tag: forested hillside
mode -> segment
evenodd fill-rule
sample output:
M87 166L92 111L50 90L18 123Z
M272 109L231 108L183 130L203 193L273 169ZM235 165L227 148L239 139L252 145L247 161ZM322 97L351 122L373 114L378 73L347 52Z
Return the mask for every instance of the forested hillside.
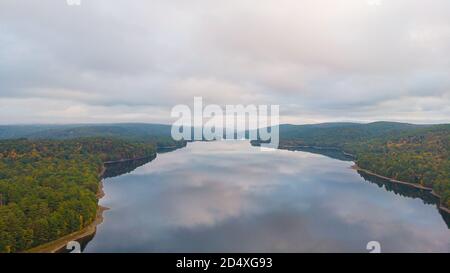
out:
M97 192L99 187L100 175L104 161L127 159L156 155L156 146L152 143L132 142L117 139L95 138L86 138L70 140L31 140L21 139L0 141L0 252L15 252L27 249L53 240L80 229L92 222L96 218L97 202Z
M329 123L309 125L280 125L280 137L283 144L288 145L290 141L295 141L296 144L300 143L304 143L304 145L334 147L341 147L347 143L357 143L366 141L371 139L397 137L408 132L415 132L424 129L431 128L432 126L408 124L404 123L384 122L376 122L367 124L349 123Z
M414 183L433 188L435 192L441 196L441 204L450 209L450 124L436 125L418 125L388 122L376 122L367 124L347 123L331 123L312 125L280 125L280 148L288 148L298 146L313 146L335 148L354 155L358 166L380 175L407 182Z
M171 125L155 124L133 123L118 123L116 124L97 124L63 125L6 125L0 126L0 139L24 138L31 139L54 139L58 140L67 139L72 139L86 137L99 137L118 138L133 141L155 142L160 147L180 145L171 138Z
M398 180L418 184L432 189L441 196L441 204L450 209L450 126L443 126L409 133L402 136L376 139L364 142L353 146L348 142L344 147L344 149L356 155L358 166L378 174Z
M0 125L0 139L11 139L22 138L30 136L34 134L54 129L58 129L62 130L67 129L79 126L77 125Z

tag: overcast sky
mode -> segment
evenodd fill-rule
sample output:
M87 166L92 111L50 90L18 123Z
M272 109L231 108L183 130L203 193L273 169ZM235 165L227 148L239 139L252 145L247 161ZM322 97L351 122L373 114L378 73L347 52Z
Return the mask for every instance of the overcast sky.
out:
M280 104L281 123L312 123L330 121L364 121L387 120L423 123L450 122L450 0L198 0L81 0L81 6L68 6L65 0L0 0L0 123L158 122L169 123L173 121L169 113L175 104L193 104L193 96L202 96L207 104Z

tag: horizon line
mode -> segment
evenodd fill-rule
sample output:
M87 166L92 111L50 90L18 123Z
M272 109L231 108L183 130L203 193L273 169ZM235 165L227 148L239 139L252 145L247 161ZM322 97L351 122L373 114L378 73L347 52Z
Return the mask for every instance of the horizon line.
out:
M84 126L107 125L154 125L171 126L173 125L168 123L148 122L91 122L69 123L38 123L0 123L0 126ZM401 124L422 125L445 125L450 124L450 121L445 122L441 122L419 123L399 121L379 120L373 121L335 121L311 123L280 123L273 126L286 125L291 125L295 126L308 125L334 124L361 124L384 123L397 123ZM221 128L227 128L226 126ZM193 125L189 127L194 127Z

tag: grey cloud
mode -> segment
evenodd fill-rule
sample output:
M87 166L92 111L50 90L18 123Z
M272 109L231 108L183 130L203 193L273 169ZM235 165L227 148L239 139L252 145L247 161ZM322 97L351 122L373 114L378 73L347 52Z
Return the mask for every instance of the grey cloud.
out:
M282 120L297 123L333 120L337 118L366 121L383 119L418 122L448 121L448 107L436 107L447 102L450 94L450 59L446 57L450 49L450 2L445 0L425 1L398 0L382 1L380 6L368 5L369 1L349 0L345 4L330 0L292 0L270 1L266 0L228 1L153 1L97 0L83 1L80 7L67 6L64 0L44 0L39 2L5 0L0 3L0 99L3 105L0 114L16 109L27 109L23 112L15 111L14 122L48 122L79 121L89 122L125 120L170 122L170 108L177 103L191 104L194 96L204 96L206 103L263 104L272 103L281 105ZM67 119L54 118L59 114L67 115ZM1 118L0 123L10 122L11 118ZM29 104L33 100L40 100L40 105Z

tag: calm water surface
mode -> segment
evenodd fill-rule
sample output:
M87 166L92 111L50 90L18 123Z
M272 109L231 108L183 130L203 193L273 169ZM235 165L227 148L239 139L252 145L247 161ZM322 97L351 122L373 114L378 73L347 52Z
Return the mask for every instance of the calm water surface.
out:
M423 194L416 190L402 189L361 175L351 168L354 162L335 159L322 155L299 151L278 150L274 152L263 152L257 147L253 147L246 141L190 142L186 148L158 155L156 159L127 174L104 180L104 188L106 195L99 203L111 209L104 213L105 220L98 228L96 234L86 247L84 252L350 252L367 252L366 245L369 241L379 241L384 252L411 251L450 252L450 232L444 219L437 209L432 197L419 198Z

